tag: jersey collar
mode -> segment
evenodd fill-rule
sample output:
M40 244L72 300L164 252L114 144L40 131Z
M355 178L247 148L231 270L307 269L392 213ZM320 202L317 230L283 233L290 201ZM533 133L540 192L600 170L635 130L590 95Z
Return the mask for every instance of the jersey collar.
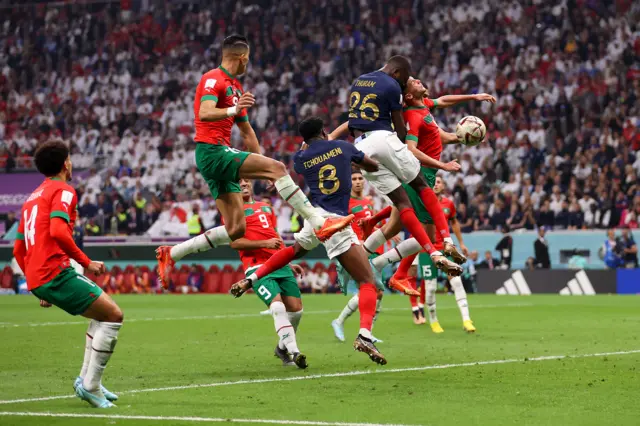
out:
M222 71L228 76L233 79L235 79L235 76L228 71L228 70L221 66L217 67Z
M404 111L415 110L420 110L428 108L425 106L412 106L404 109Z
M49 178L49 180L56 181L62 181L62 179L61 178L53 177L51 178Z

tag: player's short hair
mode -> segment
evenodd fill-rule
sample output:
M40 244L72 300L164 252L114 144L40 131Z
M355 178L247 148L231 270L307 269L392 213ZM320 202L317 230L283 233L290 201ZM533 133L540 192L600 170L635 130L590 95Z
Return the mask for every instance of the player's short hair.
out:
M412 68L410 60L407 57L399 55L395 55L397 56L392 56L387 62L387 64L393 68L400 69L405 69L410 72Z
M69 149L66 144L61 140L52 140L44 143L37 147L34 157L35 164L38 171L47 177L55 176L61 172L69 155Z
M238 34L234 34L227 37L223 40L222 47L223 55L229 54L239 56L244 55L249 49L249 45L248 41L246 37Z
M321 137L324 126L324 122L321 118L316 116L312 116L303 120L298 127L298 131L305 141L310 140L314 138Z
M357 167L353 167L353 165L351 169L351 174L360 174L362 175L363 173L361 169Z

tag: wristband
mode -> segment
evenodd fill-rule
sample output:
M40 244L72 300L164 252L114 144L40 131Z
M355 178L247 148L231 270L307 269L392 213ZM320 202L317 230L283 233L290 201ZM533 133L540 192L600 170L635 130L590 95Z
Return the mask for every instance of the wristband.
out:
M237 115L238 111L236 106L231 107L227 108L226 112L228 117L231 117Z

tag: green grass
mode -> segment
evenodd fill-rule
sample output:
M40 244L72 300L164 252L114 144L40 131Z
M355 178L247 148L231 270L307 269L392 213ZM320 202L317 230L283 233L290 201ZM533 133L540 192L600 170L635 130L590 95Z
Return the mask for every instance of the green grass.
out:
M125 313L125 323L103 383L121 395L117 410L97 411L76 398L0 404L0 412L40 412L113 415L199 417L445 425L567 425L638 424L640 380L639 370L640 353L578 357L591 354L640 350L640 298L615 296L575 297L545 296L516 297L470 296L471 315L479 331L474 335L464 334L453 296L438 295L439 316L446 333L434 336L427 326L413 326L404 296L387 296L374 333L386 341L378 346L390 361L386 367L377 367L363 354L352 351L351 342L358 328L357 314L347 322L347 343L336 342L329 324L348 299L340 296L305 296L305 312L298 335L299 345L309 358L309 370L284 369L272 355L276 339L271 318L256 315L264 306L251 294L237 301L228 296L121 296L116 299ZM86 323L54 308L41 310L33 297L0 297L0 401L70 394L82 360ZM197 424L179 419L168 421L124 419L19 417L0 414L0 425L170 425ZM134 393L126 391L164 387L275 378L292 378L354 371L377 372L449 363L447 368L330 377ZM517 360L504 363L456 366L450 365L495 360ZM537 361L530 358L567 354L570 358Z

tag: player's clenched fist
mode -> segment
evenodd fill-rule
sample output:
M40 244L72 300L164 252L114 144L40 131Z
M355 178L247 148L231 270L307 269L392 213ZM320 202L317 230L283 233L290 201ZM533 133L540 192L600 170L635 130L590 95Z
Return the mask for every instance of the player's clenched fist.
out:
M444 170L448 172L456 172L461 170L461 166L456 160L449 162L444 165Z
M265 241L265 248L274 249L278 249L282 247L283 243L282 239L278 238L273 238Z
M89 265L88 265L86 269L90 272L96 275L100 275L104 273L106 270L104 263L104 262L95 261L91 261Z
M236 106L238 110L246 109L252 107L255 103L255 99L254 95L250 92L245 92L240 97Z

